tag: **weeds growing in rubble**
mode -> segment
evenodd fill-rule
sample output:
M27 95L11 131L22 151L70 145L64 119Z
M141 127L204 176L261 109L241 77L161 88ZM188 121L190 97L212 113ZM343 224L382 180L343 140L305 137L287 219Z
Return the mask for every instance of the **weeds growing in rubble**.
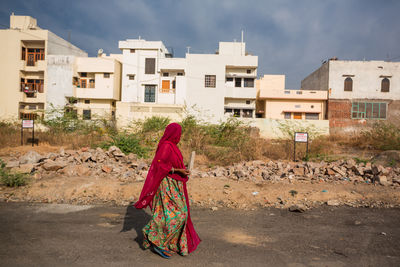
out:
M23 173L12 172L7 169L6 170L6 165L0 158L0 179L1 183L9 187L17 187L21 186L26 185L27 181L27 174Z

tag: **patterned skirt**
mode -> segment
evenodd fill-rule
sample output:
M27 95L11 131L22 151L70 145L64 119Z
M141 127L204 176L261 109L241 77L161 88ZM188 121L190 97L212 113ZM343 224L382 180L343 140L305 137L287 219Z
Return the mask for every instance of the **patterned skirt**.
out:
M153 215L151 220L143 229L144 239L143 244L145 248L149 248L152 244L162 249L172 252L178 253L182 255L187 255L188 251L186 231L186 225L188 216L188 212L184 192L183 182L174 179L166 176L162 181L154 197L152 211Z

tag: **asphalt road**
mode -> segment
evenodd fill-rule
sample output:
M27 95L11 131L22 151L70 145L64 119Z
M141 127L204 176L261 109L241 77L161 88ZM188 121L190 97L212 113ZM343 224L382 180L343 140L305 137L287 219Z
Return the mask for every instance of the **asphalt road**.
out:
M89 206L80 206L48 204L14 203L0 203L0 266L248 266L400 266L400 209L333 208L329 207L315 209L302 213L294 213L284 210L272 209L261 209L253 211L245 211L226 209L212 210L197 208L192 209L192 215L195 226L203 241L195 252L185 257L174 255L171 259L165 260L148 250L141 250L141 228L146 224L150 217L146 212L129 207Z

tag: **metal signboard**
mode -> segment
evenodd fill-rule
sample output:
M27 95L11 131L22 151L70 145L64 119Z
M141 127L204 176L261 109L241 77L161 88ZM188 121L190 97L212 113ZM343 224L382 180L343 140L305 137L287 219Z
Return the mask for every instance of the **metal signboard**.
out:
M308 133L306 132L295 132L294 135L294 161L296 161L296 144L297 142L302 143L306 143L306 158L308 155L308 141L309 143L308 137Z
M22 120L22 128L34 128L34 120Z
M307 143L308 141L308 133L304 132L296 132L295 135L295 142L302 142Z

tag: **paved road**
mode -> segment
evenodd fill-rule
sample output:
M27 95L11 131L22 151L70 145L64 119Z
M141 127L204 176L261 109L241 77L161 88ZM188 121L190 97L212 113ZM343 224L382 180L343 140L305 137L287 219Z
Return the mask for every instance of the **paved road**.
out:
M191 211L196 229L203 240L197 251L185 257L174 255L170 260L165 260L147 250L140 249L141 229L150 218L148 214L130 207L88 206L18 203L0 203L0 266L249 266L400 266L400 209L390 209L319 208L303 213L296 213L275 209L262 209L254 211L243 211L224 209L214 211L196 208Z

